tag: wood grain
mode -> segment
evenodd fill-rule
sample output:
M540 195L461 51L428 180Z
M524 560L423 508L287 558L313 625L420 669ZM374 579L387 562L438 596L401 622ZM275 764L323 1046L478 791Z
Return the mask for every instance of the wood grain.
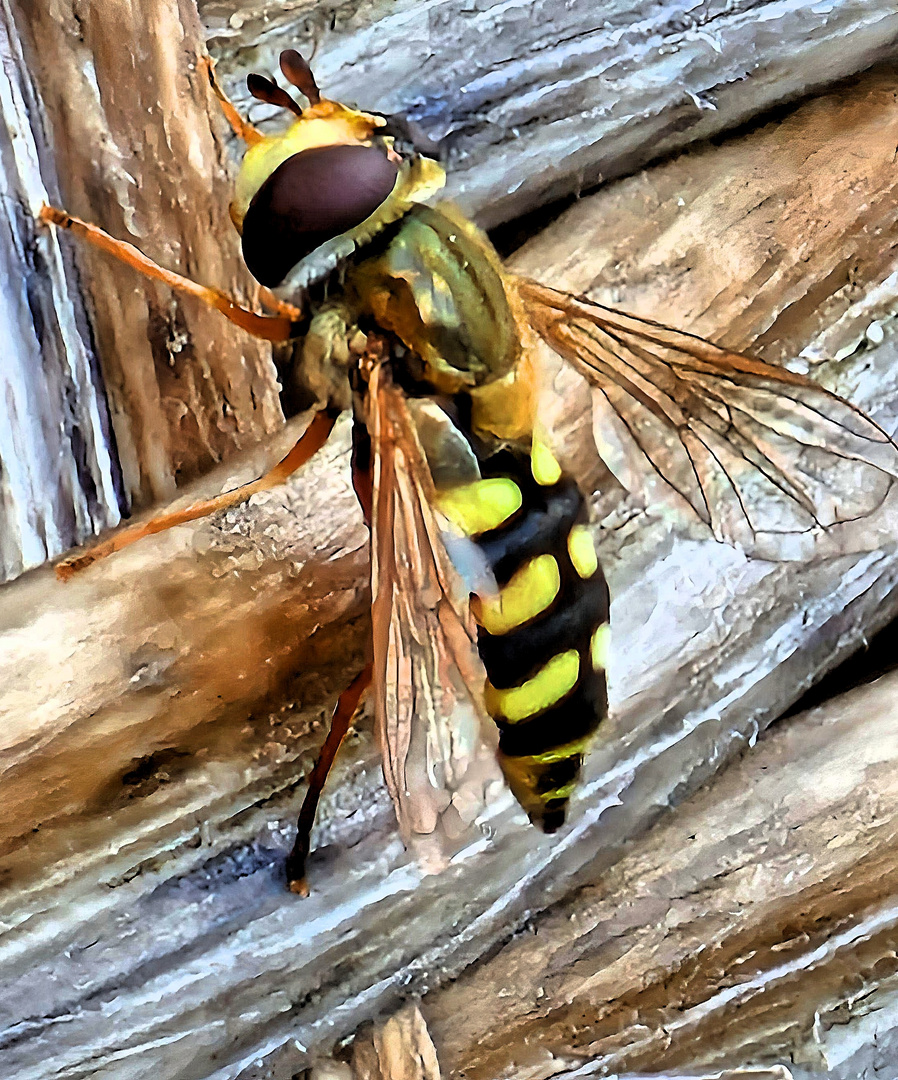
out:
M16 24L7 5L0 6L0 63L5 81L0 100L0 269L4 286L0 300L0 339L3 343L0 385L5 417L0 429L0 580L8 579L70 548L102 528L116 524L125 501L95 356L71 261L56 236L36 227L34 216L44 201L59 200L57 175L52 163L51 142Z
M892 7L863 0L834 0L822 5L796 0L713 0L697 5L690 0L667 0L651 4L614 0L597 5L546 0L401 0L393 4L378 0L199 0L209 44L231 93L256 117L271 116L270 108L252 103L243 84L248 72L276 73L278 51L292 46L312 56L319 83L328 94L374 109L408 114L443 148L449 170L449 194L488 227L633 170L648 161L741 124L774 105L795 99L866 67L897 47L898 15Z
M857 1076L893 1042L898 912L895 907L898 800L894 764L898 751L898 678L894 674L774 728L744 758L667 818L598 880L558 905L531 933L518 936L477 969L426 1000L424 1010L445 1074L475 1079L562 1077L590 1061L598 1075L677 1071L696 1072L779 1063L810 1066L832 1076ZM877 1047L866 1046L876 1014Z
M151 258L207 284L230 290L245 288L249 280L238 256L236 236L228 218L229 184L214 129L222 130L223 121L203 73L196 69L203 42L192 0L111 0L101 5L85 5L68 0L22 5L17 22L30 47L31 63L52 128L61 193L66 209L141 247ZM176 482L192 479L233 452L277 430L283 422L270 352L221 322L221 317L148 282L104 256L79 249L76 261L84 269L125 488L138 506L173 496Z

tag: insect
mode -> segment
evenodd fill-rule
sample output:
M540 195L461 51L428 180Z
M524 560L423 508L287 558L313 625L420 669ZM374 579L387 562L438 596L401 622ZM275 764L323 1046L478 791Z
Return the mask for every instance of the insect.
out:
M715 346L704 340L508 273L485 236L454 207L435 201L445 174L400 124L323 98L308 65L294 49L281 54L281 73L308 101L305 108L271 79L250 74L247 85L254 97L288 110L295 117L284 133L266 137L241 118L208 74L232 127L247 143L231 210L247 266L266 290L272 314L259 314L150 262L140 251L57 209L44 207L41 218L71 231L134 267L209 304L254 335L294 344L294 359L319 402L315 416L290 455L258 481L205 502L128 528L56 567L63 578L143 537L213 512L282 482L325 443L342 411L353 413L352 480L371 532L372 620L369 662L337 702L330 731L311 776L286 874L291 890L305 894L310 831L327 773L364 693L371 690L386 779L404 840L426 860L439 861L473 822L495 757L512 792L533 823L549 833L561 827L586 752L606 713L609 594L587 525L586 499L558 463L537 420L539 389L536 342L543 342L593 384L596 444L608 467L626 488L646 488L651 501L762 558L804 558L839 547L840 530L876 510L898 476L898 447L861 411L800 375Z

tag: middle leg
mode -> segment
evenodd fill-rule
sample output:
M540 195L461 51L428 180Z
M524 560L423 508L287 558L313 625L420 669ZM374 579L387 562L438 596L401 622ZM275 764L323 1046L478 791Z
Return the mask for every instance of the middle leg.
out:
M244 501L254 494L280 485L294 472L314 456L327 440L339 414L339 410L327 408L317 413L299 440L285 458L259 479L218 496L125 528L106 541L100 543L79 554L66 558L56 566L56 576L63 582L93 563L146 537L206 516Z

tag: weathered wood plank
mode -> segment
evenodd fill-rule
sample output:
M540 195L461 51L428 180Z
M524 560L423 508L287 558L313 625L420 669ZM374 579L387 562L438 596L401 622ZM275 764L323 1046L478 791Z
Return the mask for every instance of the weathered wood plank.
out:
M416 116L449 154L451 192L487 223L497 222L734 124L768 106L867 65L895 43L898 15L860 0L817 6L769 0L695 7L680 0L647 12L623 3L604 7L599 18L588 5L433 2L429 3L211 3L202 5L208 38L239 98L246 69L271 66L284 44L314 48L323 79L337 94ZM139 506L165 496L230 452L274 431L281 417L268 352L219 327L215 319L85 252L77 257L87 276L116 439L109 440L82 353L55 270L27 266L31 225L14 214L7 237L8 280L27 280L44 307L44 324L68 325L60 340L72 358L49 390L47 423L14 422L16 452L7 446L4 502L9 523L2 532L7 577L116 520L119 501L111 485L120 452L125 490ZM190 3L109 4L83 11L62 0L52 5L19 5L9 27L34 38L29 58L52 122L67 205L141 245L161 260L215 284L246 289L225 213L224 178L208 124L220 124L200 78L175 73L169 48L153 50L153 41L178 40L181 54L193 56L200 40ZM36 416L37 364L29 311L8 313L18 417ZM24 128L6 99L7 177L35 174L7 206L38 201L38 187L57 195L52 164L13 160ZM61 452L70 464L57 472L58 421L69 409L74 389L81 413L64 422ZM57 368L54 337L40 329L43 371ZM13 86L27 78L19 59L12 58ZM175 224L170 207L186 209Z
M365 0L302 0L286 5L279 0L200 0L208 40L229 89L255 118L272 112L249 98L243 82L248 71L276 72L278 51L291 46L313 55L319 81L329 94L387 112L402 112L417 120L449 156L449 193L488 227L636 168L647 161L741 123L777 103L789 101L870 65L898 43L898 15L892 6L861 0L837 0L820 5L794 0L715 0L697 5L691 0L668 0L655 4L618 0L599 5L548 0L401 0L397 4Z
M64 207L142 248L150 257L201 282L232 291L248 284L227 210L231 190L214 132L225 126L203 72L196 69L203 42L193 0L114 0L90 6L67 0L20 5L15 21L30 45L30 63L51 124ZM187 481L233 452L275 432L283 422L270 352L191 300L182 300L103 255L79 248L76 261L84 270L125 487L138 506L173 496L176 480Z
M692 1074L742 1066L799 1065L826 1077L874 1076L873 1061L886 1061L896 1036L895 996L898 911L895 906L898 785L894 763L898 755L898 676L892 675L773 728L748 755L664 820L596 883L585 887L475 970L425 999L423 1010L446 1075L524 1080L569 1075L590 1061L582 1076L670 1071Z
M58 196L47 131L12 14L6 3L0 6L0 65L4 74L0 91L0 279L5 283L0 297L0 340L4 344L0 371L0 397L5 407L5 419L0 428L0 580L5 580L72 547L100 529L118 523L122 492L106 406L98 386L98 370L72 270L54 235L39 235L32 216L44 201Z
M4 777L3 863L5 879L19 884L21 900L40 884L47 865L38 853L47 839L46 859L63 875L93 873L108 881L133 863L129 854L118 870L105 845L113 837L123 838L118 823L109 833L94 812L107 805L130 820L135 831L125 846L139 845L145 836L156 853L167 827L174 847L184 842L182 817L131 812L171 780L182 784L198 760L229 745L236 787L270 783L269 771L286 771L274 785L289 783L292 767L264 750L245 729L252 709L282 695L288 681L296 707L274 724L285 747L321 716L321 704L341 683L357 635L351 622L366 610L366 534L342 465L347 445L345 424L331 446L316 459L299 491L256 497L257 519L227 516L218 524L218 542L197 549L182 529L152 551L121 553L94 583L85 576L62 587L48 567L8 588L2 609L4 677L2 762ZM279 450L278 442L234 473L216 472L185 499L227 488L262 471L258 463ZM217 801L227 784L221 774L211 785L199 779L201 798ZM26 900L11 916L16 924L35 913ZM76 834L83 829L93 832L90 857ZM339 671L326 674L335 652L345 652ZM280 449L296 435L295 425L280 437ZM260 757L258 772L250 766L254 756ZM333 528L320 528L332 514Z
M677 802L744 746L808 684L898 608L897 509L886 506L867 536L874 550L813 567L754 563L717 544L681 539L647 515L625 512L603 546L613 587L612 720L596 753L570 826L556 838L538 836L505 799L488 820L492 837L440 876L424 878L404 859L377 774L376 752L365 728L345 757L323 807L309 901L287 897L279 880L297 774L310 755L307 727L353 664L341 645L347 620L364 605L362 531L349 493L343 437L326 460L241 514L146 542L56 594L43 570L6 591L0 674L13 756L4 757L6 888L0 904L0 1006L5 1074L12 1080L42 1077L288 1077L408 993L422 994L479 959L530 917L601 874L668 804ZM520 268L539 265L545 277L583 283L627 254L636 307L648 281L679 281L661 315L716 336L737 322L740 345L761 338L776 320L793 346L844 359L820 368L889 426L896 416L894 223L898 121L894 70L863 78L853 90L804 107L783 123L611 187L574 211L564 249L562 224L520 257ZM298 712L280 706L290 664L301 664ZM744 297L766 280L779 303L768 316ZM729 246L687 268L715 228ZM569 250L600 228L607 248ZM683 217L679 191L688 177L692 211ZM620 303L630 305L625 283L613 281ZM757 226L770 206L776 210L766 230ZM835 273L850 253L850 274Z

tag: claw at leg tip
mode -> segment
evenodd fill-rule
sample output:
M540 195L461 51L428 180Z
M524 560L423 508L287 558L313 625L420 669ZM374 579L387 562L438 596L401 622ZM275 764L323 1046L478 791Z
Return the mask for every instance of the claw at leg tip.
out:
M58 580L62 582L67 582L83 567L82 558L67 558L55 566L55 574Z
M69 216L63 211L44 202L39 210L37 216L40 221L45 224L53 224L64 228L70 224Z
M289 889L294 894L304 897L309 897L309 887L306 879L304 876L300 878L290 879L288 883Z

